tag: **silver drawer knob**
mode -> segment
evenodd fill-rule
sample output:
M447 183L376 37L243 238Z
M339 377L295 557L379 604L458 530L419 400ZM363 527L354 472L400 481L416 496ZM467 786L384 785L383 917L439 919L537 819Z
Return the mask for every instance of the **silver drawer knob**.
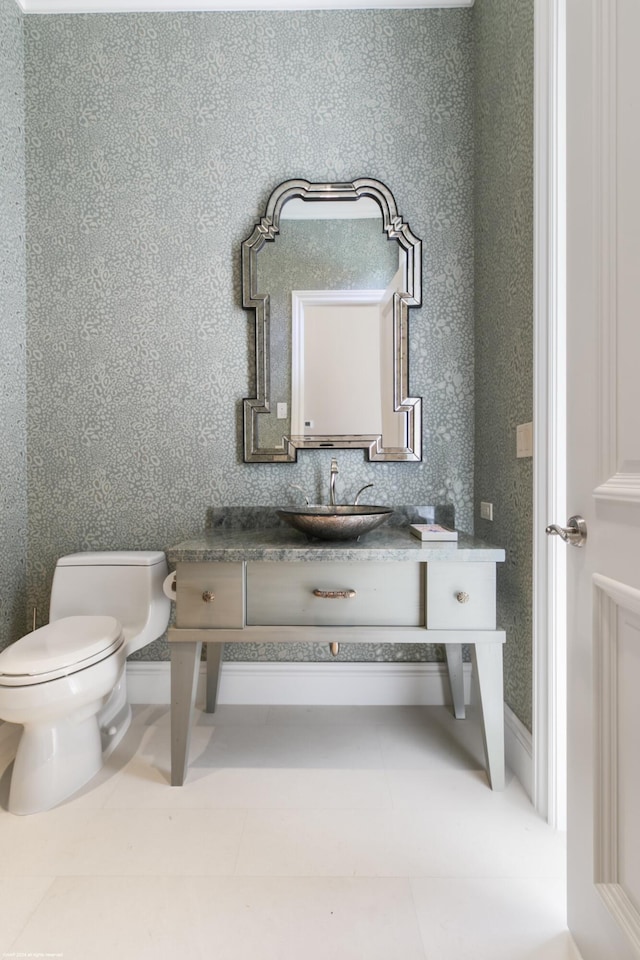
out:
M348 599L356 597L356 592L354 589L334 590L329 590L313 589L313 595L319 598L330 599Z
M215 594L210 591L204 591L202 595L202 599L205 603L209 603L215 601Z
M456 593L456 598L459 603L463 604L468 602L470 598L469 594L463 591L461 591Z

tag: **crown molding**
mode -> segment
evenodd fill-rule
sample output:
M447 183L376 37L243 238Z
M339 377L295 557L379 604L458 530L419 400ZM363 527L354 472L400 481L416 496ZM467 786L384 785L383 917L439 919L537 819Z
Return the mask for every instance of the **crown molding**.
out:
M158 12L259 11L373 9L416 9L472 7L476 0L15 0L18 6L24 14L75 14L98 13Z

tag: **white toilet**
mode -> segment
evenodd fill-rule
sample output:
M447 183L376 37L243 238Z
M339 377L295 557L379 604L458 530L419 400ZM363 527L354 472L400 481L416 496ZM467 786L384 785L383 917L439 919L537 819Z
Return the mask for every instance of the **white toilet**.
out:
M161 636L168 625L171 604L161 588L168 571L165 554L157 551L75 553L58 559L52 585L49 624L20 639L0 653L0 718L23 726L11 778L9 810L19 815L46 811L77 791L99 771L104 760L122 738L131 721L131 709L126 698L125 657Z

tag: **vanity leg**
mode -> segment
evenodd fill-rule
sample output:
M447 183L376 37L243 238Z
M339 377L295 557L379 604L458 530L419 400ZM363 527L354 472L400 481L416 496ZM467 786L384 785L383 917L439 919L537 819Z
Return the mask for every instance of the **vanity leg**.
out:
M472 661L479 694L482 722L483 740L489 781L493 790L502 790L505 786L504 708L503 675L503 652L501 643L480 643L472 645Z
M201 642L180 642L171 644L171 786L181 786L184 782L187 770L193 709L195 699L201 652Z
M462 644L444 644L454 715L456 719L465 719L464 682L463 673Z
M215 713L219 689L223 644L210 642L206 646L206 698L205 711L208 713Z

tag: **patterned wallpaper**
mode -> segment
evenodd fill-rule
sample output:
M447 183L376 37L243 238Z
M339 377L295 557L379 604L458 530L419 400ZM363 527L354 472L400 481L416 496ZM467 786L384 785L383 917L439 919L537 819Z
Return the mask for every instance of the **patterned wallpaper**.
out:
M2 349L0 353L0 514L0 585L0 649L24 631L27 530L26 469L26 367L25 348L26 324L25 278L24 100L22 15L13 0L0 0L0 325Z
M520 720L531 730L532 692L532 459L516 459L516 425L532 420L533 390L533 56L534 0L477 0L473 10L476 57L475 108L476 163L475 168L476 221L475 226L476 383L475 503L485 500L494 503L494 522L476 519L476 535L506 547L507 560L498 570L498 620L508 633L505 651L505 698Z
M24 18L27 133L29 492L29 590L44 619L55 557L77 549L165 547L203 529L208 506L290 503L290 482L326 499L330 455L324 451L303 451L296 465L242 464L241 402L255 391L248 375L252 318L240 307L239 252L276 184L289 177L344 181L367 175L385 181L424 248L424 307L412 311L411 393L424 398L424 461L420 464L369 464L361 451L339 451L340 482L347 491L374 481L376 498L385 503L454 503L459 527L472 531L473 459L473 231L472 16L470 10L423 10L46 16ZM353 647L353 656L368 659L416 659L411 649ZM147 659L166 659L167 645L161 641L141 653ZM319 652L301 644L288 653L299 659L315 658ZM277 657L278 653L245 648L236 655Z
M26 100L29 333L29 602L37 602L44 622L54 558L72 549L165 546L201 529L208 506L286 502L291 481L324 497L328 462L322 451L304 452L295 466L243 465L241 457L241 398L254 393L248 372L251 325L240 304L238 251L275 185L289 176L343 180L366 174L385 180L395 194L401 213L424 242L424 308L413 312L411 390L425 399L423 464L366 464L360 451L339 453L344 491L373 480L381 502L454 502L461 528L473 529L472 497L494 501L497 521L476 523L477 534L507 547L508 560L499 573L500 622L507 628L506 701L531 726L531 461L514 459L515 425L531 418L531 288L533 1L477 0L474 10L239 14L130 15L23 18L13 0L0 0L0 199L3 345L0 402L3 483L0 494L3 554L0 648L24 630L26 510L24 179L23 129ZM362 659L418 659L421 649L373 647L344 652ZM473 255L477 324L475 489L473 485ZM280 649L234 648L233 657L278 658ZM287 654L303 660L325 655L301 644ZM162 641L142 654L149 659L167 658Z

